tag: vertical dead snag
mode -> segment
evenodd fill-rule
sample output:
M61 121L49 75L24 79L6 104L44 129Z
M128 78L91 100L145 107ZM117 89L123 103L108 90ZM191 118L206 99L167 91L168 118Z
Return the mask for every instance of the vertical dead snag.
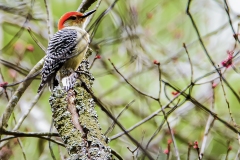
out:
M93 82L94 78L90 72L89 74L89 62L85 59L81 64L78 70L77 77L78 77L74 85L74 88L67 92L60 87L56 87L53 92L49 100L52 109L52 113L54 124L60 135L62 139L65 144L71 159L99 159L108 160L112 159L111 154L111 150L107 143L107 137L104 136L101 131L101 128L98 122L98 117L94 107L95 107L95 103L93 99L89 93L81 86L80 79L91 89Z

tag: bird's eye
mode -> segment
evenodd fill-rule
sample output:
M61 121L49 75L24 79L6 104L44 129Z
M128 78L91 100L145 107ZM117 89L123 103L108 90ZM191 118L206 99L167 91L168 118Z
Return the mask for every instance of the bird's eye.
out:
M76 20L77 17L76 16L72 16L68 19L72 20Z

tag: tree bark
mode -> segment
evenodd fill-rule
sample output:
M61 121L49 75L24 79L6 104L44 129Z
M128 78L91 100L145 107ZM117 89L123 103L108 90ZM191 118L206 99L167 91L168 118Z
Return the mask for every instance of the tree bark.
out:
M81 81L83 81L88 88L91 89L94 79L91 73L89 73L89 62L85 59L81 64L78 70L77 78L73 88L67 92L59 86L55 88L49 100L52 110L52 114L54 125L58 131L62 139L65 144L71 159L77 160L78 159L85 160L89 159L104 160L112 159L110 147L107 144L109 139L103 135L98 120L98 116L95 110L95 102L91 96L84 87L82 87Z

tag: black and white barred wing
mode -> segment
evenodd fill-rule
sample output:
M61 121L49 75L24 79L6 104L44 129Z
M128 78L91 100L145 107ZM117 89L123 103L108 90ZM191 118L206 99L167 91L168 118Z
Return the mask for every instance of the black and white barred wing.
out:
M62 29L64 30L60 30L56 33L55 33L50 41L47 49L47 53L46 57L42 71L42 77L40 85L38 89L38 93L41 91L45 84L49 82L55 77L57 72L63 65L67 60L73 56L74 50L77 44L77 32L76 30L68 29Z

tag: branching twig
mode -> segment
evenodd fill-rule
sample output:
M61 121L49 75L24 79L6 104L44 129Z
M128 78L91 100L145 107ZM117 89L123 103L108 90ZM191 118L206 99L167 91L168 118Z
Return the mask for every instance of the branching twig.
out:
M31 83L33 79L30 78L22 83L21 84L17 89L15 93L13 95L8 103L5 111L1 117L0 120L0 128L6 127L7 125L7 123L17 103L20 99L24 92ZM35 74L38 71L42 68L44 60L44 58L42 58L32 69L29 73L27 77L25 78L28 78Z
M190 12L190 8L191 2L193 0L188 0L187 8L186 12L190 18L192 24L195 30L201 45L207 57L212 65L215 69L216 71L219 75L220 77L221 75L215 64L207 50L204 44L200 34L198 30L197 25L196 25L194 20ZM223 81L232 92L237 99L240 104L240 98L238 94L236 92L224 77L222 77L222 79Z
M119 118L125 110L127 110L130 105L136 101L134 100L133 100L127 104L118 115L116 118L116 119L120 119ZM115 122L112 122L112 123L109 127L107 131L106 131L104 135L106 135L110 133L113 129L115 125Z
M44 52L46 55L46 48L40 43L42 42L39 42L32 32L30 26L27 30L34 41Z
M158 63L157 66L158 66L159 76L159 101L158 101L160 106L162 110L163 115L168 127L169 131L171 135L172 140L174 147L174 148L176 155L177 159L180 160L180 156L179 153L175 139L174 134L167 119L166 113L165 112L160 101L161 91L161 82L162 84L161 79L161 72L160 63Z
M103 104L93 93L86 85L83 81L80 81L84 84L85 88L90 95L91 95L94 100L99 106L102 110L103 111L113 120L124 133L135 145L139 146L139 147L144 154L150 159L153 160L152 156L146 151L140 143L131 136L121 124L120 121L119 123L117 119L116 121L116 118L105 108Z
M150 115L140 121L131 127L126 130L126 132L130 132L136 128L150 120L156 116L158 116L161 111L162 113L162 108L154 112ZM115 135L110 138L112 140L114 140L120 137L125 134L125 132L121 132ZM174 98L173 100L168 103L168 104L163 107L163 109L167 108L169 105L170 103L171 105L172 101L173 101L177 98Z
M21 28L20 29L14 36L7 44L8 45L6 45L0 50L0 54L3 50L4 51L10 47L17 39L18 37L19 39L19 36L23 33L25 25L26 25L29 20L31 16L31 15L30 13L35 1L36 0L31 0L31 5L29 9L28 8L28 12L24 22Z
M198 107L210 114L212 114L210 115L214 117L214 118L222 123L235 133L240 134L240 132L234 127L221 118L216 114L210 110L202 104L188 94L184 92L182 92L181 95L188 99L190 101ZM169 83L163 80L161 81L163 82L167 85L171 87L173 89L179 92L181 91Z
M150 96L152 95L148 95L144 93L136 88L122 75L111 61L109 58L110 63L111 63L115 70L125 81L127 83L136 91L141 94L154 100L158 101L160 99Z

